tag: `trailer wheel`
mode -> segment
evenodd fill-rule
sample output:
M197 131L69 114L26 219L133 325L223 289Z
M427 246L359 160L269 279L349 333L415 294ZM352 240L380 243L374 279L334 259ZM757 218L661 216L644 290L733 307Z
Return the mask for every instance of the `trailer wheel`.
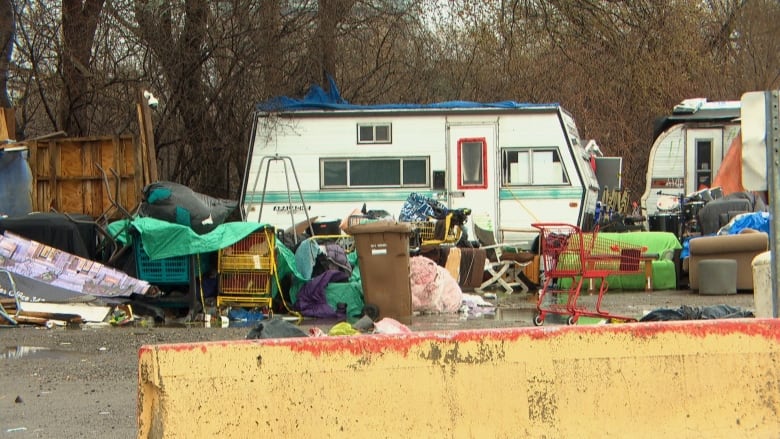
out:
M534 316L533 323L536 326L543 326L544 324L544 318L541 314L537 314Z
M576 324L577 320L578 319L574 316L569 316L567 320L567 324L569 325L573 325Z

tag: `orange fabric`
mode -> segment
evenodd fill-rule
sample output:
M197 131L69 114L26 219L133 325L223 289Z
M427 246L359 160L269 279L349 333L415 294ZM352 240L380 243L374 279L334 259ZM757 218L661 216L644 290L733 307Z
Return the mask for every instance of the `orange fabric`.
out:
M741 158L742 150L741 133L735 137L722 162L713 183L713 187L720 187L724 196L733 193L746 191L742 185L742 162Z

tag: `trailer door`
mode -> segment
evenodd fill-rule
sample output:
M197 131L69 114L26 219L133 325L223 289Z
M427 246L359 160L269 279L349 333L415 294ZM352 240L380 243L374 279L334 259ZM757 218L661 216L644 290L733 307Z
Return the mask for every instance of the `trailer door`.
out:
M448 123L448 146L449 176L447 197L449 208L470 208L474 214L487 215L497 221L497 210L496 163L497 125L493 122L480 124L464 124Z
M723 130L719 128L712 129L688 129L686 142L687 146L686 150L687 174L685 191L689 194L698 190L704 187L711 187L716 174L720 166L723 156Z

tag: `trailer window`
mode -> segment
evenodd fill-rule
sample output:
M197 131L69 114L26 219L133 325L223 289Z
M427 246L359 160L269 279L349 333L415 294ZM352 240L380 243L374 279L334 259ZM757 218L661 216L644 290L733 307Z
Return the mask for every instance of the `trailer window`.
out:
M696 191L711 186L712 175L711 164L713 154L712 154L713 139L696 139L695 144L696 150L695 148L696 155L695 159L696 165Z
M387 123L381 124L358 124L357 129L358 143L361 144L372 143L377 144L375 143L387 144L392 143L391 128L391 124Z
M487 150L485 138L473 138L471 139L460 139L458 142L457 158L459 175L458 184L458 189L475 188L487 188L487 182L486 152Z
M502 185L506 186L529 185L569 184L569 179L557 148L507 148L502 150Z
M383 187L429 187L429 157L413 157L411 158L378 158L356 159L321 159L321 188Z

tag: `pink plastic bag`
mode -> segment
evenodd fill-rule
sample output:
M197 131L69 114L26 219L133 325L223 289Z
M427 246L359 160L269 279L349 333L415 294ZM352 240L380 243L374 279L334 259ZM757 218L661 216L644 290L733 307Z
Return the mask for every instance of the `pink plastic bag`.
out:
M381 334L390 334L411 333L412 331L406 326L398 321L391 318L386 317L374 323L374 333Z

